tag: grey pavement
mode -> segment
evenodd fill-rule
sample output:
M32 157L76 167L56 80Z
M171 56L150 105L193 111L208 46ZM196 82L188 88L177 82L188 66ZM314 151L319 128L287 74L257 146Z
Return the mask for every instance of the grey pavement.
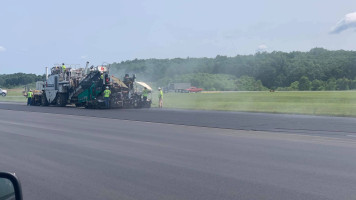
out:
M23 103L0 103L0 109L26 111L32 112L53 113L71 115L96 117L127 120L171 124L228 129L243 130L269 131L274 132L295 133L313 135L318 135L336 137L342 137L347 136L356 137L356 131L355 126L356 122L356 118L320 116L302 115L278 114L239 112L205 111L194 110L164 109L152 108L154 109L116 109L104 110L77 108L69 106L65 107L53 107L27 106Z
M150 199L154 200L165 199L270 199L276 200L292 199L356 199L356 141L353 118L342 118L293 115L280 115L253 113L234 113L174 110L90 110L73 108L39 107L27 107L20 104L10 104L0 103L0 171L14 171L21 180L25 199Z

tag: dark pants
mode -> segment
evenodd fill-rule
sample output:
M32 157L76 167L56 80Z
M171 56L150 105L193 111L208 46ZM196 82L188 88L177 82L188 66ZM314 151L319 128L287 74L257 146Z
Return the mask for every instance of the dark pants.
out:
M109 108L110 106L110 101L109 97L104 97L105 101L106 108Z
M31 105L32 99L33 98L28 98L27 105Z
M147 96L144 96L143 99L143 101L147 101Z

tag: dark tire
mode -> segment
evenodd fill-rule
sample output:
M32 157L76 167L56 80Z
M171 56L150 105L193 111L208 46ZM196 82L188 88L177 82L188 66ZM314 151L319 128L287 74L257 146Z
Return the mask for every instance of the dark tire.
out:
M139 104L140 106L139 102L135 101L133 103L133 107L135 108L139 108L140 107Z
M151 108L151 102L148 103L148 101L144 107L145 108Z
M57 100L56 102L57 106L63 107L66 106L67 102L67 99L65 94L63 94L57 93Z
M2 96L5 97L6 95L6 93L2 93Z
M41 97L41 106L48 106L49 104L47 100L46 95L44 92Z
M92 109L95 108L91 105L85 105L84 107L87 109Z
M83 104L81 103L76 103L75 106L78 107L83 107Z

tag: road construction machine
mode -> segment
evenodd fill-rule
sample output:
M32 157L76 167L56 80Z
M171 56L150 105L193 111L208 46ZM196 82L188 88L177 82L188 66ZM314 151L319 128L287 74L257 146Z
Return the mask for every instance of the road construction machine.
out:
M32 105L51 106L49 105L64 106L71 104L78 107L93 108L102 108L106 107L103 93L107 86L111 90L110 101L110 108L150 108L152 103L151 98L145 99L142 96L142 90L138 89L144 87L141 82L136 82L136 78L134 74L131 78L126 74L123 82L117 77L110 75L109 70L107 66L90 66L88 61L85 68L73 68L69 67L64 69L60 66L56 66L51 69L50 75L46 75L46 81L36 83L36 89L33 95ZM28 94L25 90L24 95ZM153 89L149 88L150 92Z

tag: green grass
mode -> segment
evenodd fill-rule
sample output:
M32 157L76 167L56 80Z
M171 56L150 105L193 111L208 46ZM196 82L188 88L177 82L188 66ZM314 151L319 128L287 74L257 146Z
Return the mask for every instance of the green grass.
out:
M323 91L319 92L248 92L214 93L191 93L185 94L169 93L164 95L164 107L169 108L179 108L188 109L209 110L236 111L283 113L292 113L301 114L322 115L345 116L351 116L356 117L356 91ZM157 106L157 95L153 94L154 102L153 106Z
M4 97L0 96L0 101L8 101L21 102L25 102L28 100L23 96L22 95L23 88L17 88L15 89L7 89L8 91L8 93L6 97Z
M24 97L16 97L12 96L2 97L0 95L0 101L16 102L25 102L28 100Z
M215 93L172 93L164 94L164 108L170 108L193 109L202 110L240 111L257 112L282 113L308 114L313 115L351 116L356 118L356 91L319 91L317 92L237 92ZM26 102L26 98L22 96L22 88L8 89L8 96L4 97L0 97L0 101L9 101ZM153 101L152 107L158 107L158 102L157 93L152 93Z

